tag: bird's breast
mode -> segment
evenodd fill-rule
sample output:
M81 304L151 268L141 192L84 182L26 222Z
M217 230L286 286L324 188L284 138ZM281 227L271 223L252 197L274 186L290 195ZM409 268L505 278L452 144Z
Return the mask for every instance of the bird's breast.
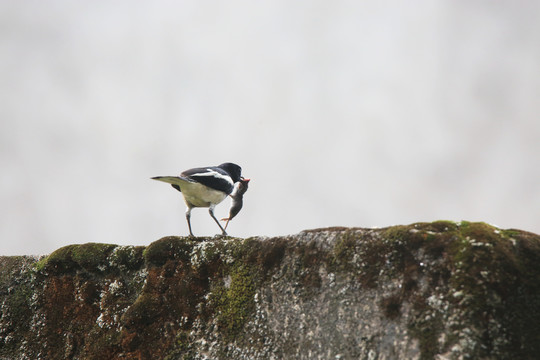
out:
M221 191L215 190L205 186L199 183L186 183L181 186L182 193L187 204L196 207L209 207L213 204L214 205L218 204L226 198L227 194Z

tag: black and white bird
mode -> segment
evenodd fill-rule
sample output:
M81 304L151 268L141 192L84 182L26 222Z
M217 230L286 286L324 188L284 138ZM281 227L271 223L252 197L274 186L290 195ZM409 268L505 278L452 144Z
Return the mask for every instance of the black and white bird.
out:
M177 190L181 192L184 198L187 208L185 213L190 235L194 236L192 230L190 220L192 207L205 207L209 208L209 214L219 226L223 235L227 235L226 231L220 224L214 215L214 210L215 206L223 201L226 197L232 193L235 188L235 184L245 179L241 175L241 167L233 163L224 163L218 166L194 168L184 171L178 176L163 176L153 177L152 179L168 183Z

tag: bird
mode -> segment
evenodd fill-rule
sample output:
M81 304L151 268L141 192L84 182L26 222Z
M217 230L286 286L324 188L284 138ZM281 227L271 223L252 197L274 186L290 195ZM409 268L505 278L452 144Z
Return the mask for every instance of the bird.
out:
M248 186L250 179L244 178L239 181L240 182L235 183L234 190L230 195L233 200L229 212L229 217L221 219L221 221L226 221L224 229L226 230L229 223L239 212L242 208L243 204L243 196L248 189Z
M222 202L227 196L232 194L235 189L235 185L245 179L241 174L242 169L238 164L227 162L216 166L200 167L189 169L184 171L178 176L160 176L152 177L151 179L168 183L172 185L172 187L181 192L187 207L185 214L188 225L190 236L194 237L190 221L192 208L198 207L209 208L209 214L222 231L222 235L227 235L226 231L221 225L214 215L214 210L215 206Z

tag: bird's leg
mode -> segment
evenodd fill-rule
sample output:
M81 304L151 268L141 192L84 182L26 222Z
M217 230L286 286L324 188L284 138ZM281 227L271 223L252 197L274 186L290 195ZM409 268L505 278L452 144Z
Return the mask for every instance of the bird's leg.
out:
M224 228L226 230L230 220L230 218L226 218L221 220L226 220L226 222Z
M218 225L222 231L222 235L226 236L227 234L225 230L221 225L215 216L214 215L213 209L212 205L209 209L209 213L210 215Z
M192 232L190 220L191 214L191 207L187 207L186 212L185 214L188 225L189 230L190 234L191 237L195 237L194 236Z

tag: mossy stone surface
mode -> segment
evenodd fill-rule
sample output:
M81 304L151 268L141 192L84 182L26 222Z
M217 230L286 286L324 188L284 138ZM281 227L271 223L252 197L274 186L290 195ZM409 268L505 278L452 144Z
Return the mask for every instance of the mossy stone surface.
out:
M310 230L294 235L273 238L255 237L244 239L225 237L208 238L166 237L142 247L93 243L66 246L41 259L30 257L0 257L0 359L47 358L108 359L261 359L276 358L320 359L395 358L420 359L535 358L540 350L540 239L538 235L515 229L503 230L482 222L434 221L374 229L334 227Z

